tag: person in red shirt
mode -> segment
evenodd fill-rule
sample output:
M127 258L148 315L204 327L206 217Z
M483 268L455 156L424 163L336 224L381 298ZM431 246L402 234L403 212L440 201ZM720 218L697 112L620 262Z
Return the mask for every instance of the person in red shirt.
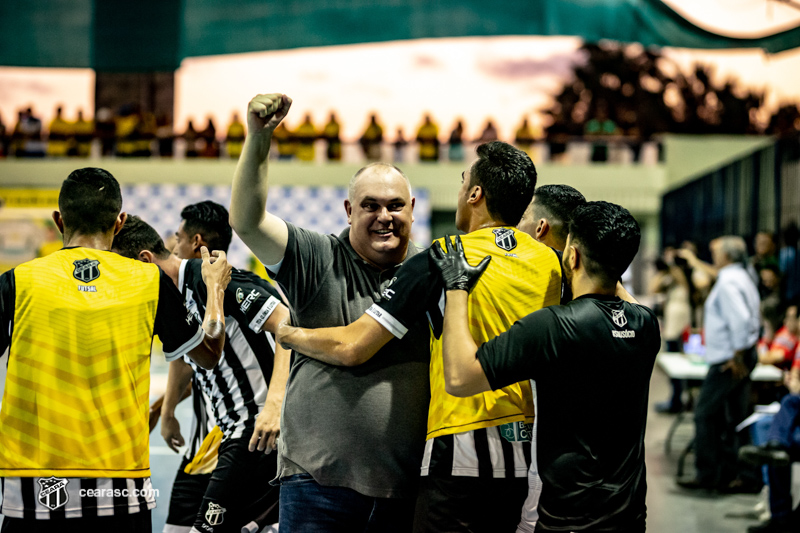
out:
M784 324L776 333L767 351L759 353L759 362L763 364L771 364L788 371L793 365L800 366L800 362L796 361L795 354L798 350L800 327L800 321L798 318L798 304L794 302L787 307L784 319Z

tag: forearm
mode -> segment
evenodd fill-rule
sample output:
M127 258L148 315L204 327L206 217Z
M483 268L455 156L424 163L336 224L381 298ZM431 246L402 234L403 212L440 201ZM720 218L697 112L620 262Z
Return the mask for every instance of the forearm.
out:
M474 394L473 387L477 371L483 376L483 371L476 358L477 346L471 334L468 323L468 292L459 290L446 291L446 302L443 327L443 366L446 390L450 395L461 396Z
M174 417L174 412L176 407L184 397L184 393L189 385L193 375L193 371L190 365L186 364L183 360L179 359L170 363L168 373L167 386L161 407L162 417Z
M279 326L276 337L284 347L293 349L300 353L328 364L340 366L355 366L364 363L370 359L387 343L393 338L392 334L368 314L364 314L354 322L346 326L329 328L309 329L295 327L284 323Z
M267 404L271 404L279 409L282 404L289 373L291 351L276 344L272 374L269 385L266 401Z
M638 304L639 303L627 290L621 282L617 282L615 295L624 301L634 304Z
M346 328L328 328L310 329L297 327L286 324L281 326L281 345L288 349L292 349L304 355L325 363L338 366L354 366L361 362L353 356L357 346L358 339L347 334Z
M224 295L224 288L209 285L206 305L206 309L202 326L204 331L203 345L206 353L201 356L197 356L189 355L197 364L206 369L211 369L217 364L224 348L225 340L225 319L223 307Z
M230 224L240 234L256 230L264 217L268 191L267 171L272 132L266 131L259 133L247 134L233 178L230 211Z
M779 350L771 350L767 352L759 355L759 363L764 364L776 364L782 362L785 358L784 354Z
M690 267L697 269L703 272L709 276L713 280L717 278L718 274L718 270L712 265L696 258L692 258L689 262Z

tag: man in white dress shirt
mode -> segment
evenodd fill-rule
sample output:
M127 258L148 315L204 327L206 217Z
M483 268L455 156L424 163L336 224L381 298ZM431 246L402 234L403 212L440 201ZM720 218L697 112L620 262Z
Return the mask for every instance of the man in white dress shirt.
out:
M759 295L754 280L746 269L747 249L744 239L734 236L722 236L710 242L713 264L720 274L704 305L704 329L706 349L706 360L710 366L708 374L701 388L695 411L696 434L695 439L696 479L678 480L680 486L690 489L720 490L724 492L738 491L742 484L736 463L739 444L735 427L747 415L750 387L750 374L757 362L756 345L759 333Z

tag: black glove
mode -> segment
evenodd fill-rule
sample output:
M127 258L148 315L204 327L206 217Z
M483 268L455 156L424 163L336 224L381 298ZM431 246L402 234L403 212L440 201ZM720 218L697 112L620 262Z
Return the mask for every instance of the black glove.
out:
M486 269L492 257L487 255L476 267L470 266L466 259L460 236L455 236L455 250L451 242L450 236L446 234L445 239L447 251L446 255L438 241L434 242L429 251L429 256L432 260L441 274L446 290L461 290L470 291Z

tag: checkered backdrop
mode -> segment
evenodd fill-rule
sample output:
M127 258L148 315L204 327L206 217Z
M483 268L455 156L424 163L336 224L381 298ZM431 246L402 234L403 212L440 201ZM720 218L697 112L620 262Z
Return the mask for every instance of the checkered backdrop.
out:
M170 184L142 184L123 187L123 209L126 213L137 215L150 224L165 238L176 231L180 222L180 212L185 206L206 200L211 200L228 207L230 203L231 190L229 186L180 185ZM337 234L348 225L343 203L347 196L347 188L327 186L313 187L297 186L270 187L267 208L270 212L298 226L325 234L332 233ZM426 189L416 189L414 193L416 198L412 240L422 246L428 246L431 241L431 207L429 193ZM251 253L235 233L227 256L234 266L245 269L248 265Z

